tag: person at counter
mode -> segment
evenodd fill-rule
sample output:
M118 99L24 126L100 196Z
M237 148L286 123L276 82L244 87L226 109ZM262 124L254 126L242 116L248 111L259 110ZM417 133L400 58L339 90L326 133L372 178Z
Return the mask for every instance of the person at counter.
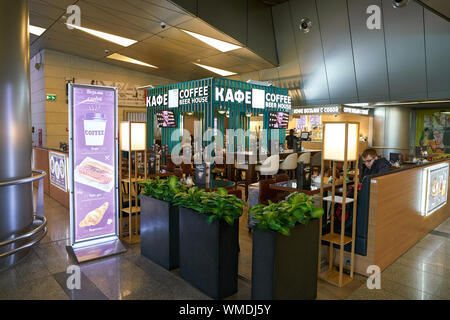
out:
M294 134L294 129L292 129L289 131L289 135L286 138L287 144L287 148L290 149L294 149L297 141L298 139Z
M389 161L382 157L379 157L375 149L368 148L364 151L361 156L362 160L362 166L360 166L360 181L362 181L365 176L376 174L385 173L389 172L391 169L391 165Z

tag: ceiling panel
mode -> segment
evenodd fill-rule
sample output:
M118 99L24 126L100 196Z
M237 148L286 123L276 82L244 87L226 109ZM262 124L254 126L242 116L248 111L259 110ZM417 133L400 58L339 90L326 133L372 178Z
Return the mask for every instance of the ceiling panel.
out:
M30 22L35 25L48 28L40 37L30 36L31 56L45 48L83 57L148 73L176 81L188 81L217 75L191 63L195 62L239 73L246 73L275 67L245 47L240 49L224 53L179 30L183 29L239 45L239 42L185 11L166 0L61 0L56 1L46 0L30 0L31 5L30 14ZM66 7L74 2L81 8L81 26L136 40L138 42L126 48L91 35L79 30L69 30L65 24ZM111 53L117 53L157 66L157 69L128 63L105 58ZM166 23L165 29L160 26L161 20Z

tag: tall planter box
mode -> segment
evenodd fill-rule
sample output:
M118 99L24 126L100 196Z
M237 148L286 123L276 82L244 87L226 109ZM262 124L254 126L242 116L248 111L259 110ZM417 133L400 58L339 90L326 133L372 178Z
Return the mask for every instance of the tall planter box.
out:
M179 208L170 204L170 203L146 196L141 196L140 204L141 210L141 254L166 269L171 270L179 267Z
M307 226L300 224L291 229L291 236L285 236L277 232L266 230L262 231L254 229L253 240L252 267L252 299L260 300L264 300L268 299L273 300L277 299L292 300L315 299L317 295L319 225L319 219L312 219Z
M180 207L180 273L181 277L214 299L221 299L229 296L237 292L238 274L238 239L239 229L238 220L235 221L233 226L228 225L224 220L215 220L209 225L206 220L207 216L186 208Z

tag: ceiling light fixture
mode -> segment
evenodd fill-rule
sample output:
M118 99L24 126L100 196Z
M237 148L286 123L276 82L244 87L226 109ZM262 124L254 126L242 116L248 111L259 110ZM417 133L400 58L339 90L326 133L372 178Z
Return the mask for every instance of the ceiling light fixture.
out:
M210 71L214 73L218 74L222 76L227 76L236 75L237 73L232 72L220 69L213 67L200 64L192 62L194 64Z
M108 56L107 57L107 58L121 61L131 63L145 66L154 68L158 68L158 67L142 62L138 60L133 59L129 57L121 55L117 53L115 53Z
M241 46L236 45L226 42L209 37L192 32L186 30L180 29L181 30L186 33L209 45L221 51L222 52L226 52L242 48Z
M44 32L47 30L44 28L39 27L37 26L29 25L29 33L34 34L34 35L39 36Z
M90 34L103 39L117 44L122 46L127 47L137 42L138 41L134 40L103 32L83 27L67 23L66 24L66 25L79 30Z

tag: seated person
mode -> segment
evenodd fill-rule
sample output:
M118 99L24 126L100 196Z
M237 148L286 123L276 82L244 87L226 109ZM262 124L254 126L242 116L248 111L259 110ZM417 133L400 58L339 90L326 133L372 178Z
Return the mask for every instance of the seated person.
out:
M384 158L378 156L376 150L369 148L364 151L361 156L362 160L362 164L360 166L360 176L359 180L362 181L365 176L376 174L385 173L389 172L391 168L390 162Z
M291 129L288 136L286 137L287 147L289 149L295 149L295 146L298 139L294 134L294 129Z
M358 200L360 200L359 194L361 191L363 180L366 176L377 174L390 172L391 166L390 162L383 157L379 157L375 149L368 148L364 151L361 156L362 160L359 167L360 174L359 179L360 182L358 186ZM351 236L353 213L353 203L346 204L345 225L345 233ZM342 218L342 205L338 204L335 209L334 230L340 230ZM347 198L354 198L354 186L349 186L347 190Z

